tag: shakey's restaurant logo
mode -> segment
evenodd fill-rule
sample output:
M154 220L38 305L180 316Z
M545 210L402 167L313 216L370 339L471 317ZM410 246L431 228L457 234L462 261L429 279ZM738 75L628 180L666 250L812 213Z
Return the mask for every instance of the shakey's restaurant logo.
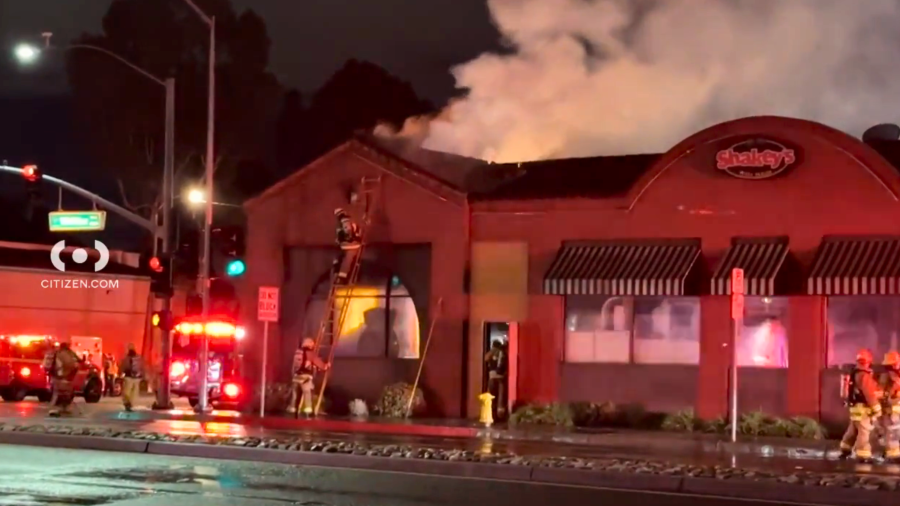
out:
M797 162L797 154L795 150L773 140L756 138L737 143L726 149L718 151L716 155L716 168L734 177L745 179L765 179L779 175L792 166Z

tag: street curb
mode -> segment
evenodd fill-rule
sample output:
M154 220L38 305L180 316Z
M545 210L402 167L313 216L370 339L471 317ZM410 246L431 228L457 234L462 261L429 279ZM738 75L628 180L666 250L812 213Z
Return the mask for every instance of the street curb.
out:
M628 490L670 493L680 493L683 478L678 476L656 475L632 473L621 473L606 471L599 471L546 467L533 467L529 481L537 483L550 484L558 484Z
M162 443L150 442L146 453L152 454L185 457L264 462L316 467L329 467L388 472L430 474L463 478L485 478L501 480L529 481L532 468L525 466L497 465L482 463L430 460L405 458L375 457L330 453L292 451L177 443Z
M149 443L145 441L124 439L87 436L78 436L54 434L21 432L0 432L0 444L32 446L84 450L138 453L146 453Z
M795 485L779 483L766 483L763 487L755 482L743 482L737 479L726 480L686 477L683 481L681 492L690 494L771 501L776 502L791 502L835 506L896 506L900 500L897 493L878 491L871 491L849 488Z
M340 420L323 420L313 419L309 420L285 418L262 418L254 417L247 420L251 424L267 430L283 430L298 431L307 430L329 432L349 432L371 434L391 434L407 436L444 437L471 438L477 437L484 429L475 427L463 427L432 425L408 423L372 423L364 421Z
M147 441L87 436L21 432L0 432L0 444L19 445L86 450L123 452L207 459L249 461L327 468L340 468L366 471L403 473L527 482L548 485L596 487L623 491L686 494L710 497L723 497L817 505L842 506L897 506L899 493L855 489L746 481L740 479L720 480L716 479L548 467L537 467L503 464L382 457L239 447L231 446Z

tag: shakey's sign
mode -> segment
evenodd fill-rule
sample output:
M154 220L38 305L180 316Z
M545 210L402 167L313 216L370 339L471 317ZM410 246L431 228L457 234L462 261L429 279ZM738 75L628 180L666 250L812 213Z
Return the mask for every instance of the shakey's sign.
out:
M765 179L779 175L798 162L798 153L793 149L773 140L761 138L754 138L739 142L726 149L718 151L716 155L716 165L717 169L737 178L748 179Z

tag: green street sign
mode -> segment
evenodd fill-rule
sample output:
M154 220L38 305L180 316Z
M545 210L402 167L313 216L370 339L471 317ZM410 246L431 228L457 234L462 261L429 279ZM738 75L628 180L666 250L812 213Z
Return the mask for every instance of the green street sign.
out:
M106 211L59 211L49 213L49 231L54 232L98 231L104 230L106 222Z

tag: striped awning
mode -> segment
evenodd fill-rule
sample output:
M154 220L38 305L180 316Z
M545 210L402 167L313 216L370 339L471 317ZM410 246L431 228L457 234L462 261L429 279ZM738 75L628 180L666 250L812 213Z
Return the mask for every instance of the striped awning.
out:
M808 293L814 295L900 295L900 237L896 236L859 236L857 237L826 237L819 246L808 281Z
M775 280L788 255L788 237L767 237L763 238L733 238L731 246L724 258L718 263L711 280L711 295L731 295L731 278L732 270L736 268L744 269L745 294L749 296L758 296L762 297L775 295Z
M652 240L612 241L565 244L558 253L544 279L544 293L558 295L617 295L646 296L679 296L685 294L685 281L700 256L700 239L680 239L676 240Z

